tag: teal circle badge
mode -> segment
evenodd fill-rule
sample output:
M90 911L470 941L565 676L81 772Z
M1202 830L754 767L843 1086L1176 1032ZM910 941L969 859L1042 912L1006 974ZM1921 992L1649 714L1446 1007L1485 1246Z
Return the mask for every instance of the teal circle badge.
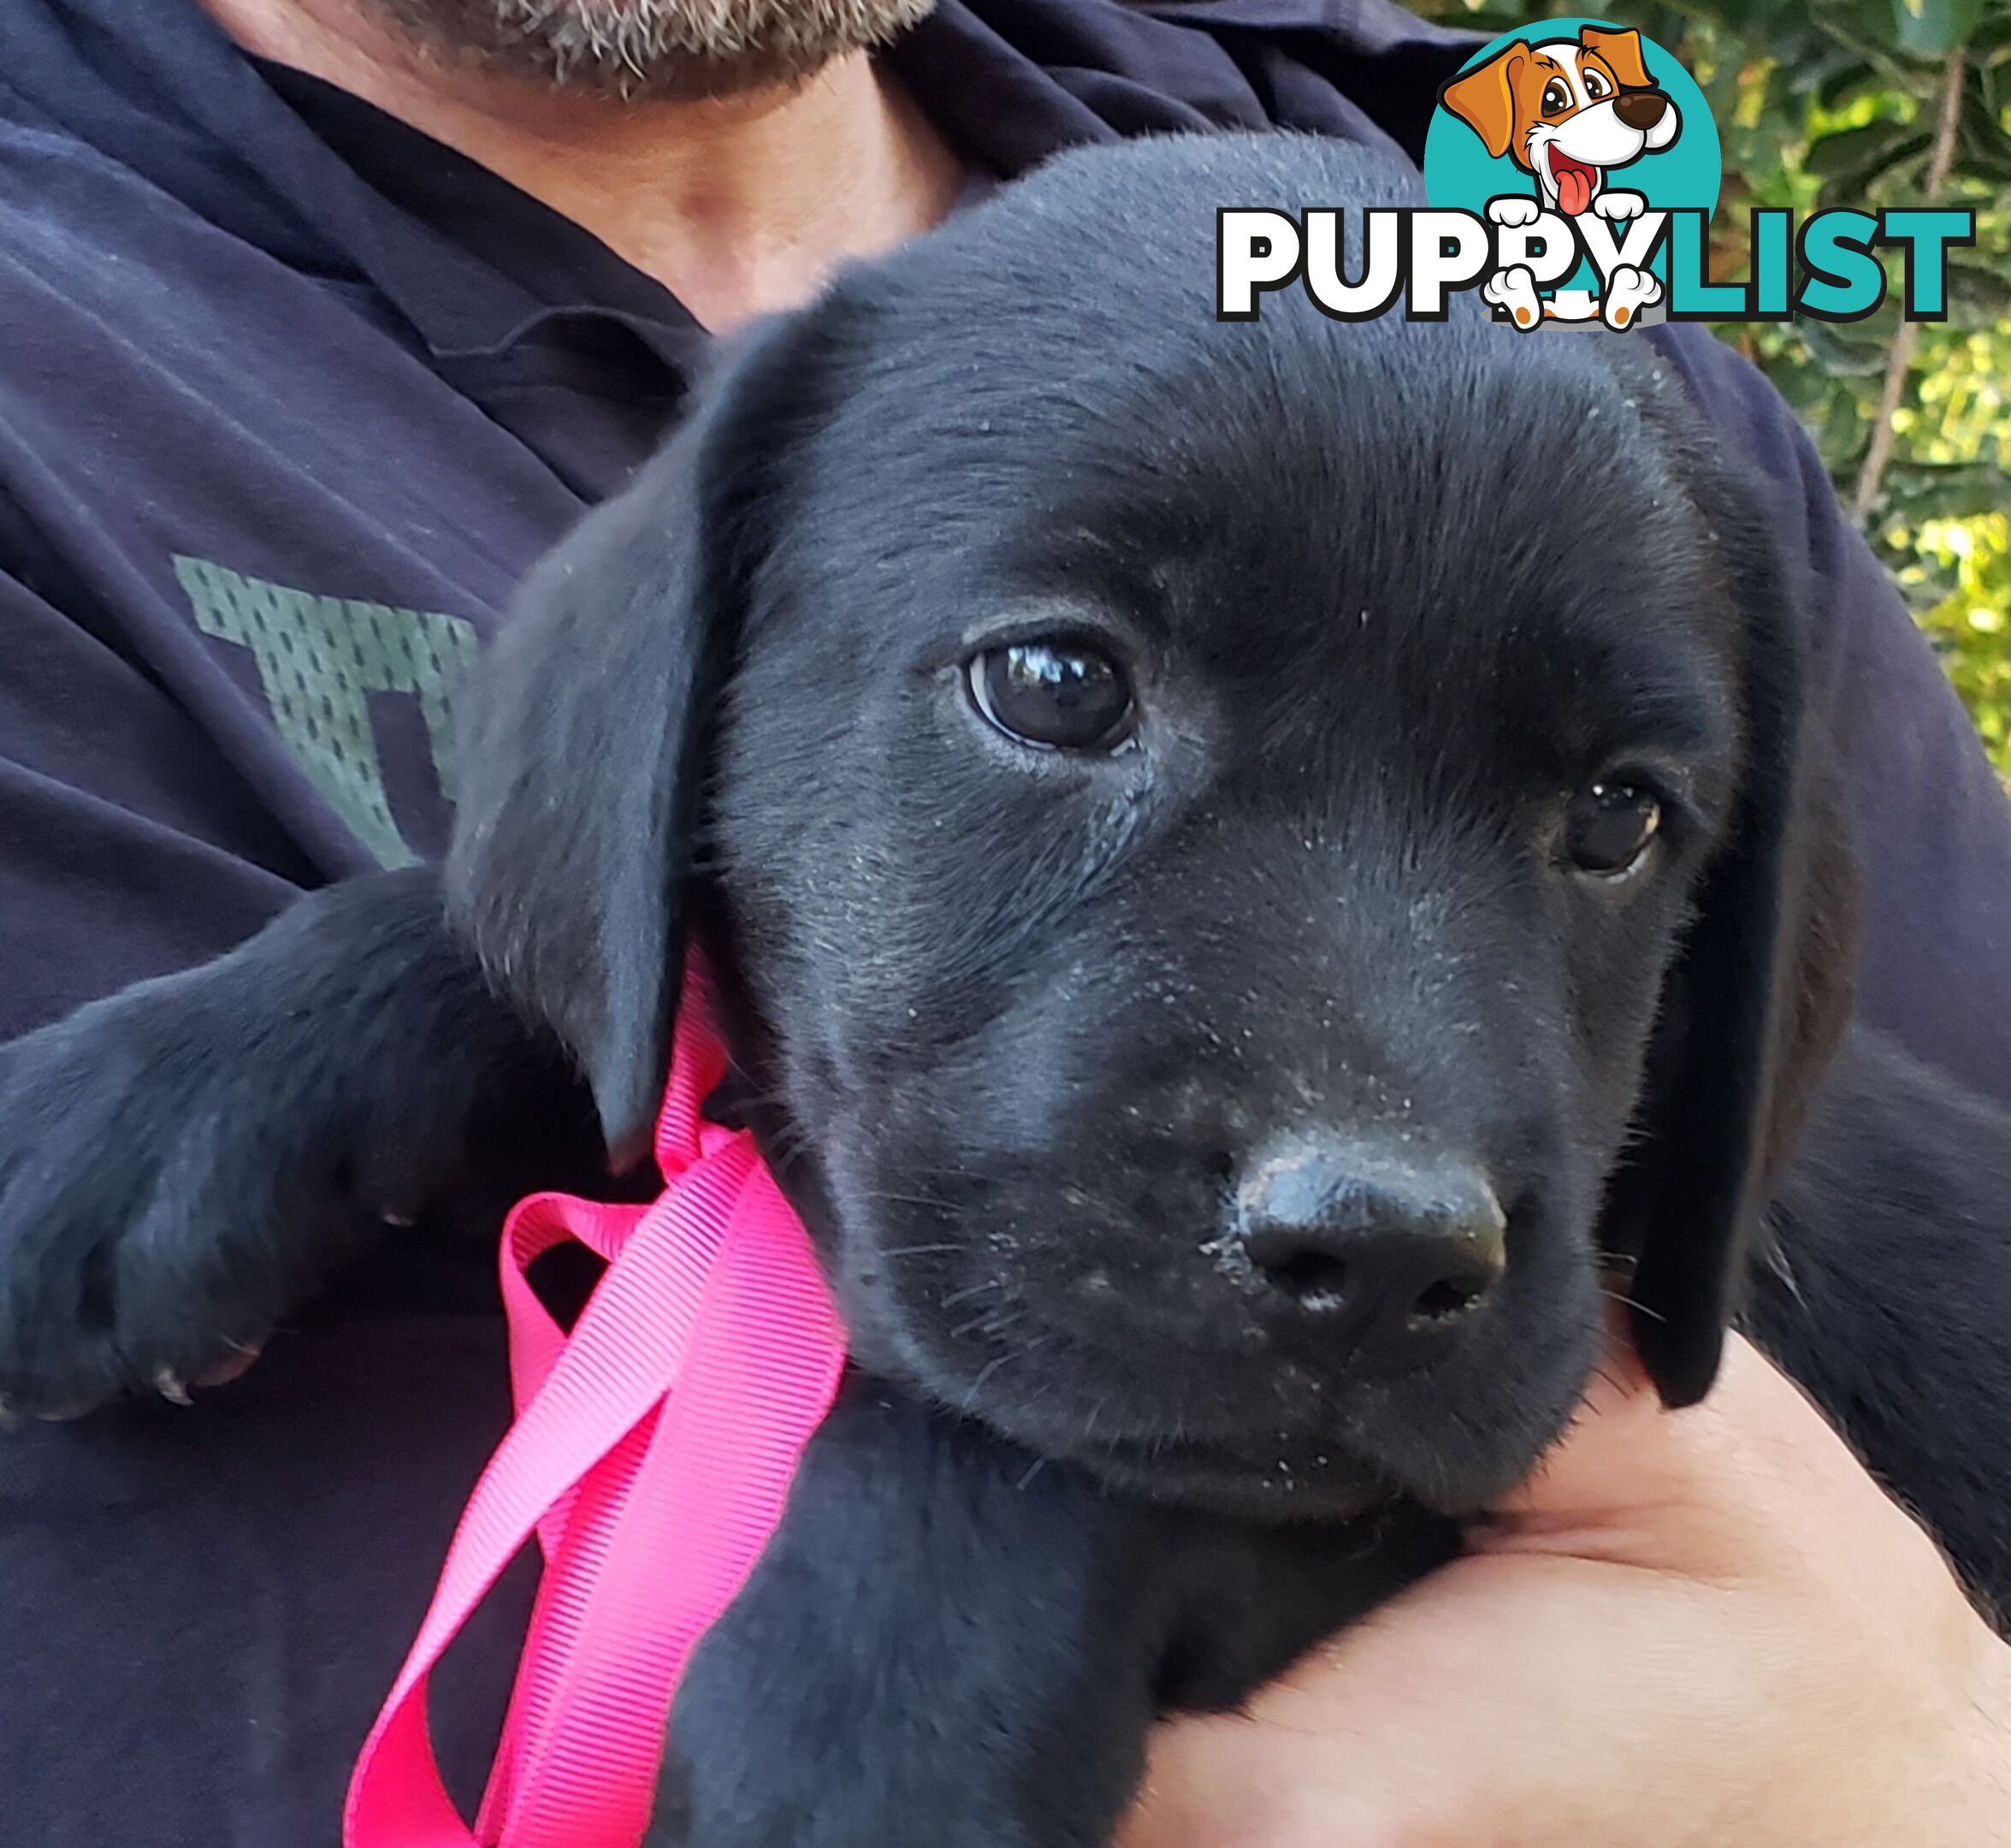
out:
M1577 233L1624 239L1644 210L1715 210L1722 177L1721 145L1700 87L1671 53L1636 32L1590 18L1561 18L1505 33L1476 52L1444 86L1428 131L1424 163L1426 192L1433 207L1465 210L1508 226L1529 223L1542 211L1575 224ZM1601 318L1600 273L1586 260L1561 282L1537 289L1541 319L1586 323ZM1649 317L1666 281L1666 240L1659 240L1653 256L1630 276L1630 310L1605 311L1609 326ZM1498 311L1528 324L1528 293L1506 276L1490 279L1485 292Z

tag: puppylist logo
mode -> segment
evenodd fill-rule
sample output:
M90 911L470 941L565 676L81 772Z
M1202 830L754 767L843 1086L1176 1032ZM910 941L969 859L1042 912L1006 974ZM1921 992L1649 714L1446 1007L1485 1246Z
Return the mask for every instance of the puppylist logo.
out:
M1661 321L1861 320L1878 310L1890 287L1881 248L1898 252L1904 318L1932 322L1946 317L1949 252L1974 243L1974 211L1957 209L1827 210L1801 217L1783 209L1756 208L1749 214L1748 281L1733 285L1711 278L1709 228L1723 171L1717 131L1699 86L1669 52L1636 32L1591 19L1559 19L1501 36L1476 53L1443 87L1426 137L1424 208L1368 208L1351 240L1346 209L1224 208L1218 211L1216 314L1221 320L1256 319L1263 294L1299 282L1324 312L1343 320L1370 319L1399 308L1411 319L1444 319L1450 293L1478 288L1496 318L1529 332L1548 326L1625 328Z
M1717 204L1723 163L1715 127L1698 86L1674 58L1636 32L1570 20L1506 35L1485 49L1443 87L1427 135L1426 194L1434 204L1465 208L1494 228L1494 261L1479 287L1498 316L1527 329L1548 321L1629 327L1665 305L1668 222L1679 212L1706 226Z

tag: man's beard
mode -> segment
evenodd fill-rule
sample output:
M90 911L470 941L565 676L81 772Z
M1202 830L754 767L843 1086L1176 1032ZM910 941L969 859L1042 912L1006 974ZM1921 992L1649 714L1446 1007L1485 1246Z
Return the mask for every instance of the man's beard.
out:
M559 88L637 100L719 96L803 78L843 54L884 44L928 13L934 0L369 0L370 3L410 36L440 53Z

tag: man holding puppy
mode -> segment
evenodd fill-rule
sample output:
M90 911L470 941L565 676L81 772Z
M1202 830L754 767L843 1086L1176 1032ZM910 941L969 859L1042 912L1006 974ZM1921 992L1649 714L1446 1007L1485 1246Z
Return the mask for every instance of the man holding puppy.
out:
M588 504L617 488L668 429L713 337L807 298L839 262L889 249L1064 145L1155 132L1272 125L1418 151L1437 88L1467 47L1382 5L1334 0L9 0L0 48L0 596L12 645L0 672L0 1034L228 947L307 886L435 852L444 832L456 689L518 577ZM1140 1844L1457 1839L1464 1843L1982 1841L2010 1806L2004 1651L1967 1614L1931 1549L1760 1362L1740 1354L1722 1403L1677 1419L1624 1393L1504 1521L1495 1545L1304 1669L1256 1719L1169 1732L1137 1827ZM330 1842L348 1765L417 1621L454 1513L503 1424L505 1374L487 1256L411 1243L364 1267L228 1394L8 1436L0 1552L10 1697L0 1704L0 1775L11 1834L53 1847ZM1848 736L1871 885L1864 1007L1925 1057L1982 1088L2011 1087L2011 820L1960 710L1781 405L1736 358L1688 329L1659 340L1772 488L1772 511L1824 583L1823 686ZM505 1695L516 1638L500 1611L442 1682L443 1757L465 1793ZM1588 1740L1610 1738L1653 1801L1620 1821ZM1736 1606L1707 1542L1741 1533ZM1821 1662L1825 1675L1766 1675L1782 1656Z

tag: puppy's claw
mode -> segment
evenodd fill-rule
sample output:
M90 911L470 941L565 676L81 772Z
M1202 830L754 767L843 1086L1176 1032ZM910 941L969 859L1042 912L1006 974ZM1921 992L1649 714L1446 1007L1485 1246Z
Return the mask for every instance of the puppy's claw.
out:
M73 1422L94 1411L102 1401L95 1399L71 1402L50 1410L38 1412L33 1415L40 1422L56 1424Z
M262 1352L261 1345L240 1342L234 1340L228 1343L234 1351L232 1355L195 1375L192 1383L204 1389L223 1386L244 1375L258 1359Z
M155 1371L153 1383L162 1397L172 1403L185 1407L192 1406L193 1401L184 1382L171 1370L163 1368Z

